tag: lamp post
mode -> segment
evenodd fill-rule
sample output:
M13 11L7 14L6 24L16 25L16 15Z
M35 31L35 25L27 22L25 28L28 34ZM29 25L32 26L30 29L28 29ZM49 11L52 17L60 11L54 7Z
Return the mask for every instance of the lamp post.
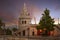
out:
M29 27L28 29L28 40L29 40Z

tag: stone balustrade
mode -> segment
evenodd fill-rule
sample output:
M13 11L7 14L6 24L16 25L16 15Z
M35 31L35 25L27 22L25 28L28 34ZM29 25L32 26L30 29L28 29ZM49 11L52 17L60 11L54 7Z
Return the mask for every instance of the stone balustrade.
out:
M60 40L60 37L56 37L48 36L44 37L40 36L28 36L30 37L26 36L20 36L22 37L14 36L0 36L0 40Z

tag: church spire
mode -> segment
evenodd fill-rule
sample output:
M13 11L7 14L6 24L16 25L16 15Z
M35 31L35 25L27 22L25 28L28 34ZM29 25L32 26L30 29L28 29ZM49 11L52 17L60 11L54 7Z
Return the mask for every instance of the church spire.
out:
M23 12L24 15L28 15L27 6L26 8L26 3L24 3Z
M23 11L27 11L26 3L24 3Z

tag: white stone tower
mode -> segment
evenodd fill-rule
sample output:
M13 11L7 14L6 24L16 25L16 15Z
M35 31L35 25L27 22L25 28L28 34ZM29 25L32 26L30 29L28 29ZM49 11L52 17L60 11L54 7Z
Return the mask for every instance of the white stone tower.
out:
M19 23L18 21L19 25L19 29L20 33L22 36L27 35L27 30L29 26L31 23L31 18L30 14L29 14L25 3L24 2L24 6L21 13L19 19Z

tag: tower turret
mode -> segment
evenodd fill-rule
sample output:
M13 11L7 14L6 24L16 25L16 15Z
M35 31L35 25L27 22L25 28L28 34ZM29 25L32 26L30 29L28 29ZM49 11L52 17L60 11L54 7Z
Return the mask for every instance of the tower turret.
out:
M24 6L20 15L19 20L19 29L21 30L23 30L29 27L27 26L31 24L31 17L29 13L28 12L26 5L26 3L24 3Z

